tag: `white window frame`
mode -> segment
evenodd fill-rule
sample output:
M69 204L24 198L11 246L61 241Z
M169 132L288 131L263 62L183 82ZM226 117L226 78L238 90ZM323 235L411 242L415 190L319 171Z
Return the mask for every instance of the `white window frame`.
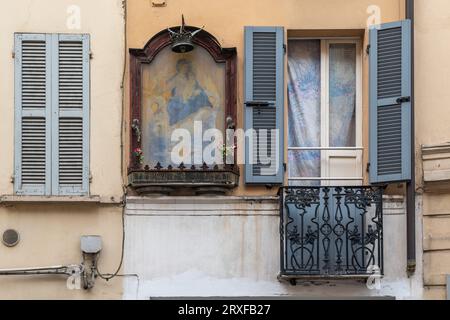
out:
M321 140L321 145L316 147L288 147L288 151L321 151L321 177L295 177L289 176L287 181L320 181L321 186L344 185L362 185L364 180L362 166L363 150L364 152L362 132L362 47L360 38L289 38L289 40L320 40L321 44ZM329 106L329 49L331 44L341 44L339 43L356 44L356 88L355 147L330 147L329 142L330 129L329 126L330 117ZM330 176L330 160L332 157L355 158L355 166L359 175L352 177L346 177Z

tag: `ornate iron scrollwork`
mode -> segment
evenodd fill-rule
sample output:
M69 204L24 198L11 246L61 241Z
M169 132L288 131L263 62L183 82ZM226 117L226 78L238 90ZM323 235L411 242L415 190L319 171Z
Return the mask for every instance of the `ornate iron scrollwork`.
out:
M308 275L327 276L354 275L367 275L376 265L381 271L383 267L382 214L382 188L370 187L284 187L282 191L281 202L281 222L282 274L308 276Z

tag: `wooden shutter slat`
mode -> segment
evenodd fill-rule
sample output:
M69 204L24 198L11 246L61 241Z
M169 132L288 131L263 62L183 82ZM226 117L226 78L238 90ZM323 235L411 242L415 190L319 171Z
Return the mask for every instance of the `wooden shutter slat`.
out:
M88 126L89 106L89 35L27 34L15 34L15 107L16 119L15 144L15 192L19 194L40 195L81 195L88 194L89 174L88 154L89 132Z
M51 47L50 36L43 34L15 34L15 134L15 184L14 189L17 194L36 195L50 195L51 152L50 137L51 102Z
M253 139L246 138L246 152L245 179L246 183L279 184L283 182L284 173L283 168L283 134L284 82L283 74L284 62L283 46L284 38L283 27L245 27L245 102L257 101L268 105L263 107L247 104L245 108L245 127L247 134L250 130L254 130ZM261 155L267 155L272 162L276 162L276 167L263 163L260 158ZM279 135L271 136L272 130L279 129ZM261 130L266 130L265 139L261 139L265 136ZM265 141L266 145L261 143Z
M398 103L397 99L411 96L411 67L410 20L381 25L379 29L371 29L370 34L370 162L370 177L371 183L384 183L410 180L411 174L411 138L410 134L411 118L410 102Z
M54 61L56 71L55 78L55 89L53 109L57 116L54 120L53 126L54 134L53 145L54 149L53 186L53 192L62 195L88 195L89 173L88 155L89 87L89 37L85 35L59 35L54 41L56 49L54 51L57 58Z

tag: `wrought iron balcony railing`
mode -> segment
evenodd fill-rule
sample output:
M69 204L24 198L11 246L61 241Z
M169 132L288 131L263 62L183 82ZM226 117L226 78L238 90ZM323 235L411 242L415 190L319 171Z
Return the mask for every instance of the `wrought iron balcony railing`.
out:
M374 273L383 274L383 256L382 201L383 189L376 187L284 187L280 190L281 238L281 276L311 276L330 278L349 276L366 276Z

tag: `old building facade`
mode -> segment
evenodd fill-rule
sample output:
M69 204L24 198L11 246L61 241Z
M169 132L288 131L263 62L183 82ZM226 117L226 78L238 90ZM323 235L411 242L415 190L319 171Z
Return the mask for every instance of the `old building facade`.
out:
M340 1L318 0L248 1L164 0L41 1L23 0L8 4L10 13L2 13L1 68L4 72L0 98L2 112L0 145L4 151L0 171L0 228L5 244L0 247L0 298L151 299L173 297L258 297L445 299L450 268L448 239L447 136L445 109L446 83L447 16L450 6L445 0L344 0ZM81 271L81 289L73 288L74 282L66 281L72 268ZM60 275L23 275L47 266L47 273L62 271Z
M14 248L1 245L1 269L78 265L83 261L79 238L83 235L101 235L104 246L99 261L99 270L104 273L114 272L120 260L122 220L122 195L120 137L122 101L121 89L124 58L124 21L122 1L26 1L8 2L8 9L1 12L2 41L1 45L3 78L1 87L2 123L2 150L0 215L2 234L7 230L16 230L21 240ZM1 276L1 299L33 298L50 299L120 298L122 290L121 278L98 282L90 293L80 290L67 290L67 276ZM57 134L55 123L64 123L65 116L66 129ZM64 155L73 168L63 164Z
M180 24L180 13L184 14L190 25L205 25L205 30L217 39L223 53L233 52L236 69L227 69L226 78L236 80L237 94L227 96L228 102L234 98L236 105L225 110L225 117L230 116L238 128L271 128L265 120L272 117L274 128L280 129L279 144L280 171L269 177L255 174L255 166L239 165L239 185L222 195L201 194L196 196L171 194L157 195L154 173L168 175L167 168L153 169L157 161L143 161L148 165L138 179L132 167L129 178L138 180L134 189L138 193L127 197L126 214L126 229L125 272L140 274L139 290L134 279L125 280L124 296L133 299L138 291L138 298L177 296L243 296L352 297L387 296L401 298L422 297L420 257L415 275L407 275L406 209L403 185L391 185L382 202L372 203L373 215L377 211L374 207L383 207L384 261L384 277L378 290L368 289L357 269L341 271L321 264L323 260L330 259L332 266L342 257L344 269L355 262L354 253L373 250L374 265L381 262L382 254L376 253L382 243L377 243L371 248L345 247L351 242L347 235L346 244L336 249L342 239L336 230L342 225L350 233L359 222L339 221L335 192L361 192L367 195L368 190L357 187L370 183L366 168L369 161L369 57L365 50L369 42L368 24L372 14L379 14L382 24L405 20L405 7L403 1L348 1L337 3L310 1L257 2L233 3L190 2L168 3L164 7L151 6L145 1L128 3L127 22L127 46L130 50L129 83L134 87L126 89L130 103L130 121L144 125L136 108L155 108L153 104L162 105L164 101L145 101L145 92L137 94L143 98L136 102L134 82L146 73L135 75L135 69L155 65L152 70L157 78L158 54L164 55L160 39L166 28ZM337 117L331 107L334 89L328 88L335 81L345 81L349 81L350 100L354 112L352 120ZM303 224L296 220L295 204L300 208L314 191L318 199L306 205L319 211L318 221L305 221L314 218L314 211L307 209ZM271 78L263 57L271 52L259 53L258 43L274 48L276 74ZM278 196L279 183L288 186L356 186L345 190L304 188L283 190L285 201ZM353 127L351 137L333 140L333 136L346 135L344 127ZM274 109L265 109L260 100L274 99ZM309 229L318 236L308 244L305 237ZM273 84L273 99L257 90L269 90ZM140 145L147 159L145 133ZM280 227L280 202L285 211ZM134 132L131 140L133 153L137 137ZM326 206L323 199L329 191L331 200ZM335 97L338 106L346 97ZM247 145L242 152L247 156L251 148ZM353 207L347 215L358 214ZM285 233L285 242L280 246L280 239ZM165 187L174 187L170 182L164 182ZM190 171L190 163L182 174ZM248 16L237 12L252 12ZM289 192L298 195L290 199ZM294 224L299 238L295 238ZM198 41L198 47L207 40ZM329 220L324 216L331 211ZM255 111L263 115L258 119ZM136 67L136 60L143 63Z

